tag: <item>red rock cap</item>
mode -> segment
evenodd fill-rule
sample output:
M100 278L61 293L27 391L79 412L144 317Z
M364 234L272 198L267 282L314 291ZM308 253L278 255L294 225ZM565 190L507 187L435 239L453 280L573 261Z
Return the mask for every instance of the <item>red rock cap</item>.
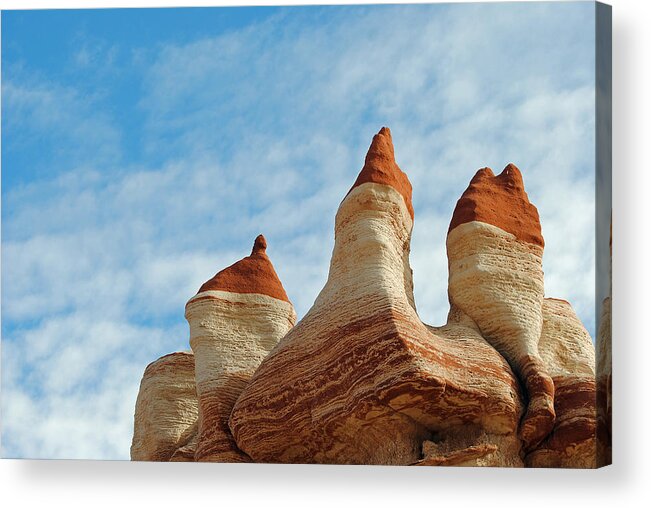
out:
M475 175L457 203L451 221L448 233L461 224L473 221L479 221L496 226L516 236L519 240L545 247L537 208L531 204L525 191L521 171L513 164L508 164L500 175L495 176L490 168L480 169Z
M246 257L217 273L214 277L203 284L197 293L213 290L218 290L236 293L255 293L270 296L277 299L289 302L287 295L269 258L266 253L267 242L263 235L259 235L255 240L251 255Z
M392 186L403 196L405 203L413 220L414 217L414 211L412 203L412 187L406 174L400 169L395 160L394 149L390 130L386 127L382 127L382 129L374 136L365 159L365 163L354 184L349 191L347 195L356 187L364 183L370 182Z

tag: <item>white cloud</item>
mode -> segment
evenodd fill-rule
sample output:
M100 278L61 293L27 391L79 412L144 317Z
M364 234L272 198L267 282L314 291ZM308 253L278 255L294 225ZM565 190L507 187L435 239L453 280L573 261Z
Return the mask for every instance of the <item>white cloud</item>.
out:
M123 458L132 430L133 406L144 366L169 345L182 346L183 330L173 327L164 330L156 327L138 326L116 320L103 320L96 315L78 311L71 315L51 318L35 328L16 332L12 340L3 342L3 455L10 457L55 458ZM176 334L176 340L170 340L169 334Z
M594 282L594 101L591 40L577 29L584 13L576 4L518 5L500 10L493 6L433 7L434 18L408 8L348 9L322 19L306 10L294 18L286 13L242 30L185 44L167 44L141 60L143 88L136 113L142 115L144 163L131 160L121 166L123 135L109 104L84 100L78 90L21 76L5 83L7 128L26 144L32 131L66 141L64 150L50 153L64 169L55 177L4 191L3 246L3 449L7 455L104 458L127 457L138 381L146 364L170 350L188 348L182 305L217 270L248 254L253 238L262 231L269 240L269 254L300 316L307 311L326 280L337 206L356 177L372 135L385 123L393 130L398 162L413 182L416 219L411 252L417 308L425 322L441 325L447 313L445 235L454 204L476 170L487 165L498 171L510 161L521 167L529 195L540 211L546 243L545 264L547 294L571 300L588 326L593 326Z

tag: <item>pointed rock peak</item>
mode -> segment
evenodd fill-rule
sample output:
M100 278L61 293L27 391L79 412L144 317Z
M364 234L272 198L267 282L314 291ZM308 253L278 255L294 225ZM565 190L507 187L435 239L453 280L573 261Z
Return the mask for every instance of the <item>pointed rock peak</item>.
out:
M395 164L395 159L393 143L390 129L386 127L382 127L380 131L374 136L365 159L365 165L375 160L386 161Z
M500 174L496 176L490 168L481 168L475 175L457 203L450 223L449 232L458 226L467 222L476 221L487 223L498 227L514 235L522 241L545 247L542 235L538 212L535 206L531 204L525 191L521 171L513 164L508 164Z
M213 290L218 290L236 293L253 293L266 295L281 300L289 302L287 295L277 274L271 262L266 253L267 243L264 235L259 235L255 240L251 255L246 257L217 273L214 277L203 284L197 293Z
M266 254L267 242L265 238L262 234L261 234L256 237L251 254L251 255L262 254Z
M524 184L521 172L513 163L509 163L504 169L497 177L497 178L503 185L510 186L520 189L524 192Z
M494 178L495 176L491 168L485 167L478 170L475 174L471 180L470 185L474 184L474 183L489 179L490 178Z
M395 160L393 143L390 130L386 127L382 127L382 129L374 136L366 157L364 166L359 174L357 179L348 194L356 187L365 183L377 183L391 186L395 189L403 196L405 203L413 220L414 212L412 202L412 187L406 174L400 169Z

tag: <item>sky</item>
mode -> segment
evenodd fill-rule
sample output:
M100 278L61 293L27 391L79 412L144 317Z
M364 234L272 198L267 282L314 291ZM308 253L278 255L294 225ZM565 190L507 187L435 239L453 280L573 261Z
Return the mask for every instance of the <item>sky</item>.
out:
M190 348L183 306L205 280L250 252L254 237L262 232L269 242L268 253L300 318L305 314L324 285L334 241L334 212L361 169L371 138L384 124L392 129L397 160L414 185L415 222L411 250L417 309L422 319L433 326L445 323L448 308L445 236L454 205L477 169L488 166L499 172L510 161L521 169L529 197L539 210L546 244L544 258L546 296L569 299L593 338L595 329L595 8L592 2L259 8L6 11L2 12L2 457L128 459L137 389L146 364L167 353Z

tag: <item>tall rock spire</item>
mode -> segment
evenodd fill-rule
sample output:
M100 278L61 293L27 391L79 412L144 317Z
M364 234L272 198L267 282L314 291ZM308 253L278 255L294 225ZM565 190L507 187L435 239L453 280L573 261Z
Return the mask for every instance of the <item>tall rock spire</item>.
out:
M186 317L190 326L190 344L195 355L195 374L199 408L198 443L194 458L199 461L226 462L250 461L248 456L238 449L228 427L228 420L234 403L262 360L295 323L296 314L266 253L267 242L261 234L256 239L251 254L218 273L201 287L197 295L190 299L186 306Z
M550 433L554 424L554 384L539 355L538 347L543 323L542 306L544 295L542 260L544 242L536 208L528 202L520 171L510 163L499 176L495 176L489 167L479 170L458 202L451 220L447 241L449 276L448 292L451 305L459 308L477 324L483 335L509 362L527 388L528 408L521 425L520 434L527 449L532 449Z

